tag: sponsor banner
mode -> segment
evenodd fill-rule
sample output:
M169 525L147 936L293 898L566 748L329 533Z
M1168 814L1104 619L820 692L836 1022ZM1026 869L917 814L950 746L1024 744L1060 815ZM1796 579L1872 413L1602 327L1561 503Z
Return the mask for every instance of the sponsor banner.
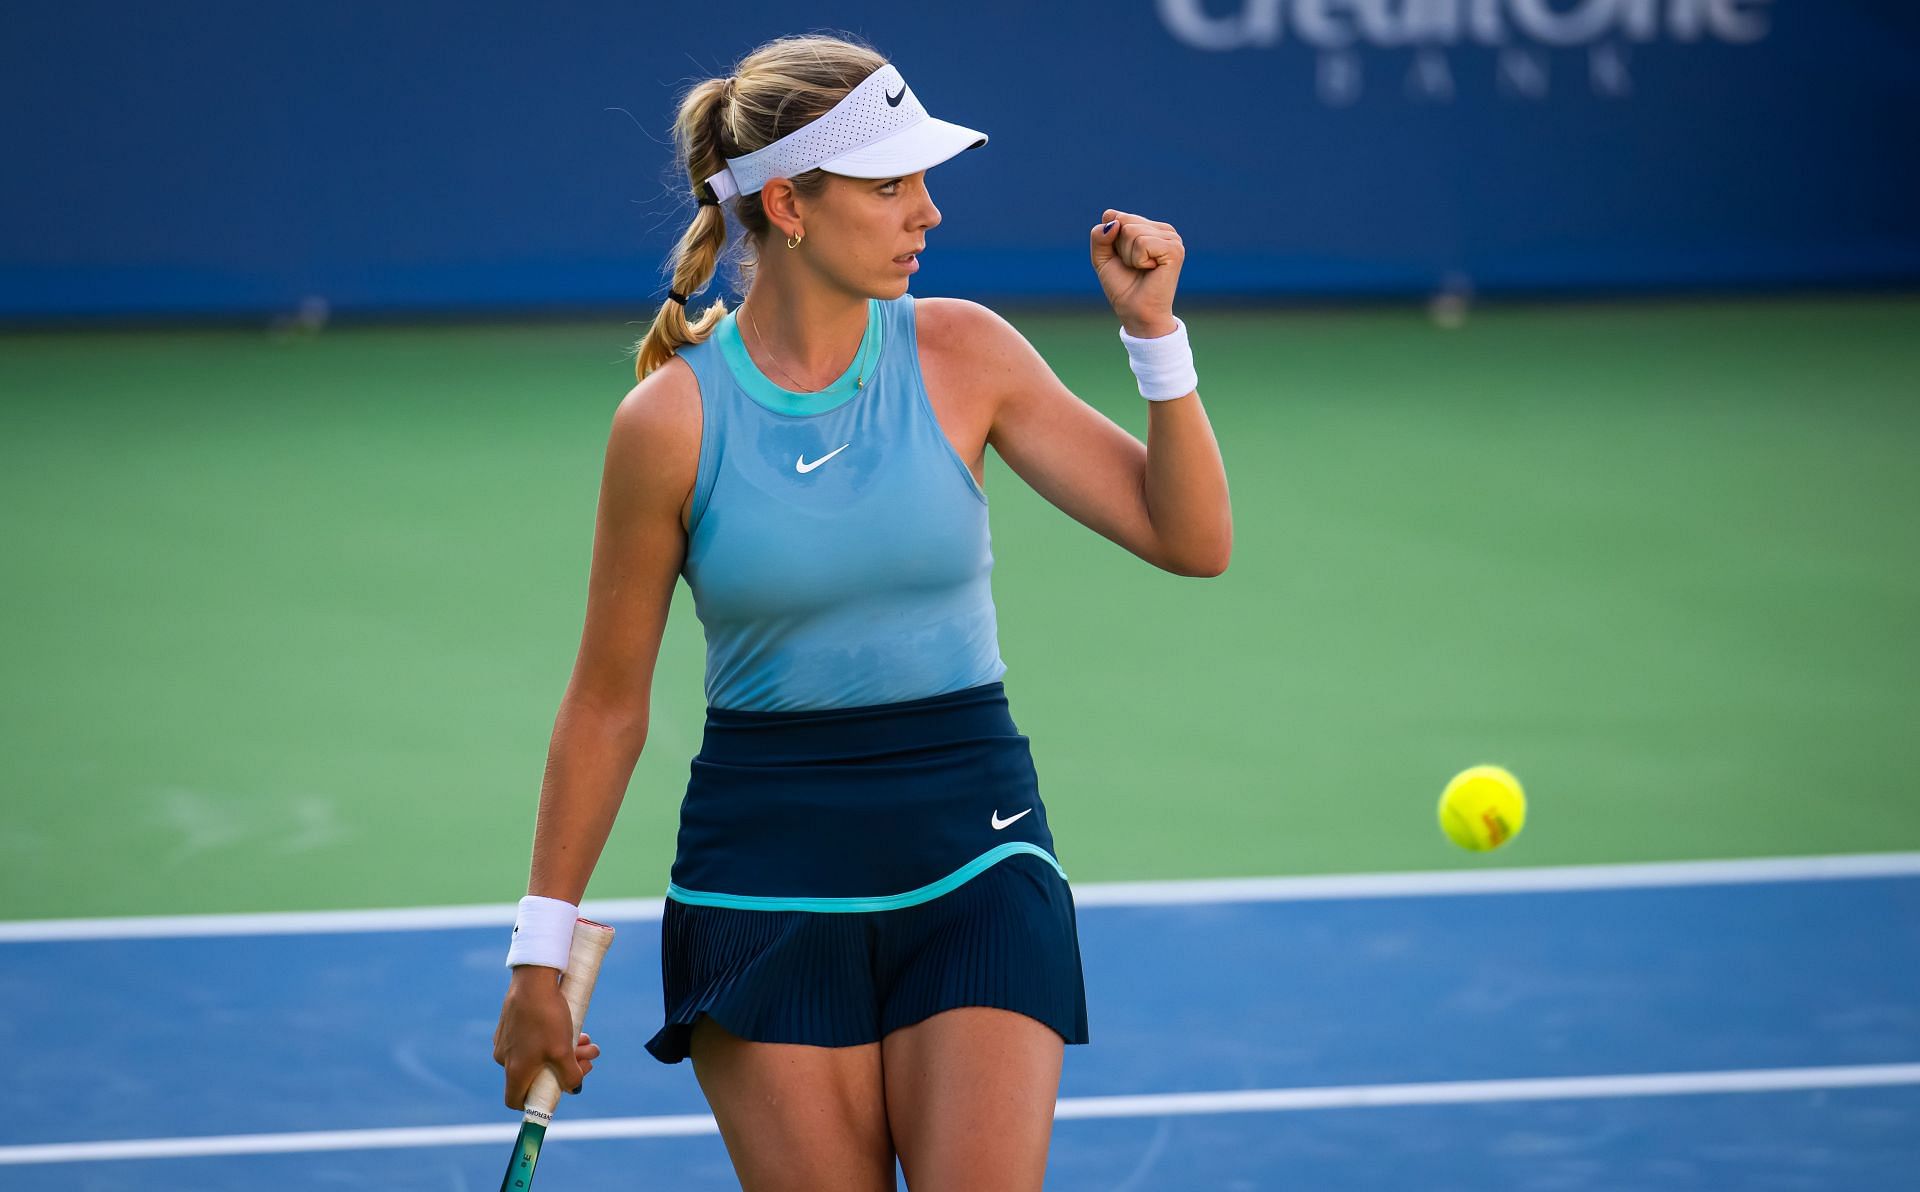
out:
M0 131L10 166L0 193L0 318L337 310L649 308L665 295L664 260L692 215L689 180L673 171L668 137L675 95L780 32L850 29L890 56L930 113L988 131L994 140L928 172L941 219L913 284L917 292L1099 300L1086 260L1086 232L1108 206L1172 222L1188 240L1184 293L1222 298L1909 284L1920 279L1920 7L1907 0L1143 0L1103 6L982 0L959 8L849 0L816 24L795 21L791 6L740 0L719 14L590 0L564 5L444 0L265 7L223 0L147 6L72 0L14 12L0 47Z

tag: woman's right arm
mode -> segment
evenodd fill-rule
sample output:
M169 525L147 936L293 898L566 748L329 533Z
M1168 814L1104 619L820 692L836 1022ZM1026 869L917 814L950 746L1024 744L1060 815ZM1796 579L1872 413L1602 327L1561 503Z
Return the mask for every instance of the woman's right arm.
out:
M556 717L539 803L528 893L580 903L646 739L651 681L673 592L686 552L686 534L679 518L694 481L700 433L697 389L687 365L674 359L632 389L615 412L609 437L596 521L584 629L573 672Z
M584 629L574 669L556 718L540 795L528 892L578 904L606 841L646 738L650 687L669 607L687 547L682 512L693 486L700 440L700 398L690 368L674 358L636 385L615 410L607 448L596 520ZM507 1068L506 1104L518 1109L541 1063L553 1063L570 1089L578 1078L569 1014L557 990L558 971L540 966L516 966L495 1039L495 1060Z

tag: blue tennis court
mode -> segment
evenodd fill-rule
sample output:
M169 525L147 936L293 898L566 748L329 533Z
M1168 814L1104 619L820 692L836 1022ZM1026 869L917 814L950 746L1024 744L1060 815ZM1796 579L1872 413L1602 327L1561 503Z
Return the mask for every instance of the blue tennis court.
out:
M1920 1183L1920 854L1277 881L1086 886L1080 912L1094 1042L1068 1051L1047 1186L1059 1189L1898 1189ZM502 1106L489 1044L503 986L496 907L416 916L315 917L13 924L0 940L0 1012L14 1074L1 1098L0 1187L23 1190L497 1187L517 1117ZM658 1017L657 926L644 903L604 908L620 927L588 1023L606 1053L580 1098L567 1098L540 1164L549 1189L737 1188L688 1066L661 1067L640 1049Z

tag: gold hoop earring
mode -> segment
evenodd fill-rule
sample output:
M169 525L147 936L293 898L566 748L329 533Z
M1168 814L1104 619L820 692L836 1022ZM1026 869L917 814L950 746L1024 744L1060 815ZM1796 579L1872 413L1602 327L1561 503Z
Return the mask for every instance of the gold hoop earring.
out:
M787 239L786 246L790 249L797 249L804 236L804 231L795 234Z

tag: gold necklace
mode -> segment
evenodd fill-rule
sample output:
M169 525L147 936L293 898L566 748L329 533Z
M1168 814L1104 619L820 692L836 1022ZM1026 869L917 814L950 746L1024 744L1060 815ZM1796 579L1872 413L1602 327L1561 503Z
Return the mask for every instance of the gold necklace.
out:
M862 358L862 352L857 348L856 357L856 362L860 364L860 370L857 375L856 384L857 391L863 387L865 362ZM763 334L759 330L751 311L747 311L747 315L749 323L755 332L757 338L762 339L762 347L764 353L766 340ZM768 361L773 364L791 381L796 380L775 362L771 360L769 352ZM808 390L803 387L796 392L816 393L822 390ZM864 348L864 335L861 347Z

